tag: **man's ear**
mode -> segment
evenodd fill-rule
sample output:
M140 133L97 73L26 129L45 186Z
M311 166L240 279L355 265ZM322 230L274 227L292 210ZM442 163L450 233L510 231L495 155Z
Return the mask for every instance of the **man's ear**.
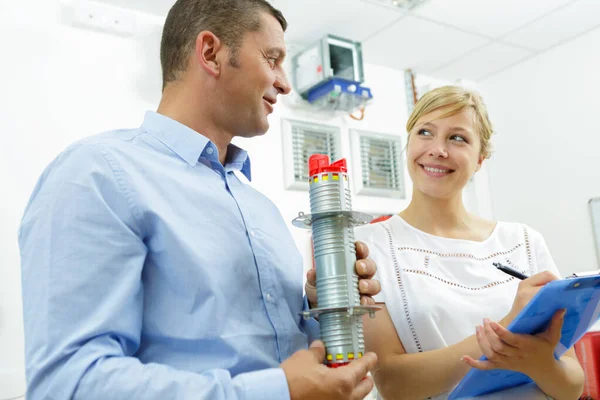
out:
M218 37L209 31L202 31L197 35L195 46L195 60L197 65L210 75L217 77L220 73L220 71L222 66L218 54L225 49Z

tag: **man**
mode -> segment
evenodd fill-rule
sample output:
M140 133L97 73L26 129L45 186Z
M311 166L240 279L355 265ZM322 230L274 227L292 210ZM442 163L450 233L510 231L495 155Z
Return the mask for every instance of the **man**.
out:
M302 308L302 260L276 207L265 197L240 181L236 173L250 178L250 163L246 152L230 143L233 137L263 135L268 129L267 116L280 95L291 91L283 70L285 18L264 0L178 0L168 14L162 38L163 96L157 113L148 112L140 129L115 131L85 139L69 147L43 172L24 214L19 237L22 259L26 357L29 399L314 399L363 398L374 385L365 375L375 363L375 354L368 354L344 368L330 370L323 366L324 346L318 341L306 348L319 325L314 321L302 321L298 314ZM377 281L371 280L376 268L370 259L357 262L365 303L380 289ZM308 301L315 305L314 274L311 270L307 284ZM359 257L366 258L366 246L358 246Z

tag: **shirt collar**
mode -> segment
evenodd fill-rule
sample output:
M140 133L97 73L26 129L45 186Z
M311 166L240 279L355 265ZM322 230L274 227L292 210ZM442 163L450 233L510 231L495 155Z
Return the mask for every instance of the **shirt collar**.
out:
M235 169L239 170L250 182L251 180L251 164L250 159L247 152L239 147L235 145L230 143L227 149L227 157L226 166L230 166Z
M142 125L142 129L154 136L161 142L190 165L195 166L200 157L206 157L212 162L216 161L218 164L218 151L215 145L206 137L181 123L161 114L151 111L147 111ZM240 170L250 182L251 179L250 159L246 151L230 143L227 149L228 154L225 167ZM212 151L205 151L210 148Z

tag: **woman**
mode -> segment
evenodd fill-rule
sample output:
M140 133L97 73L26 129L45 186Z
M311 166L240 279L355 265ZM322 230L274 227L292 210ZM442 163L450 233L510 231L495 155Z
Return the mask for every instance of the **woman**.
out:
M515 335L504 329L544 284L555 279L558 273L541 234L522 224L490 221L468 213L462 201L463 189L489 156L492 129L483 100L476 94L459 87L447 86L430 91L419 100L407 123L407 167L413 183L413 198L405 210L385 221L355 229L357 239L367 243L371 257L378 266L377 276L383 288L376 300L384 309L373 319L365 318L366 349L377 353L379 362L373 373L380 394L387 399L445 399L471 367L483 369L499 368L522 372L531 377L545 394L558 400L579 398L583 385L583 372L572 348L559 360L554 360L553 351L560 337L563 313L559 310L547 332L537 335ZM501 262L532 276L522 282L496 269L492 262ZM484 362L477 361L483 354L489 359Z

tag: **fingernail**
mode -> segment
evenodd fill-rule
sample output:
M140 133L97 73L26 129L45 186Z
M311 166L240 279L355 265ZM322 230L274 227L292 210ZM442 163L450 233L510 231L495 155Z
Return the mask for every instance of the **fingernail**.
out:
M368 282L363 280L363 281L360 282L360 286L361 290L365 291L367 290L369 285L368 286Z
M464 357L460 357L460 361L467 363L466 362L466 361Z
M490 321L488 318L484 318L483 320L484 324L487 323L491 322Z
M359 263L360 274L365 274L367 272L367 268L365 262L361 261Z

